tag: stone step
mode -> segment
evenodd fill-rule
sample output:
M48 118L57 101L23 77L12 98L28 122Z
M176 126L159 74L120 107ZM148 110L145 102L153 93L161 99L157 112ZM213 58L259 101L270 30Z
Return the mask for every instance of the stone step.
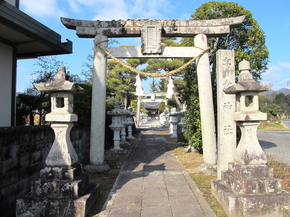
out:
M273 178L273 168L270 167L266 165L243 165L233 162L232 162L228 164L228 171L234 175L236 177L242 179L254 179Z
M81 173L76 179L72 181L68 180L41 180L33 181L31 184L31 195L34 196L39 196L43 197L44 196L50 198L76 198L83 194L89 184L89 175L85 173Z
M241 179L234 176L234 175L229 172L222 172L222 183L232 190L235 194L241 195L250 194L278 194L282 193L282 180L274 177L275 178L257 179Z

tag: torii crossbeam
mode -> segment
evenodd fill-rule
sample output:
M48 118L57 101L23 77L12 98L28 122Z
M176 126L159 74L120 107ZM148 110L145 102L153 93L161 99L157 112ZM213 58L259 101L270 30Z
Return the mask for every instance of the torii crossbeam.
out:
M245 16L210 20L158 20L146 19L110 21L91 21L61 18L62 23L68 28L76 30L76 34L81 38L94 38L96 43L98 43L102 48L107 49L108 42L108 38L131 37L141 37L142 44L141 48L110 48L109 52L113 55L120 58L177 58L196 57L201 50L208 48L207 37L222 36L230 33L231 29L242 24ZM92 168L98 168L102 166L104 162L105 108L106 102L106 87L107 55L99 48L95 44L93 79L91 134L90 161ZM216 165L216 143L214 113L210 71L209 58L208 51L197 59L197 69L202 128L203 143L204 163L210 165ZM161 37L194 37L194 43L197 48L161 48Z

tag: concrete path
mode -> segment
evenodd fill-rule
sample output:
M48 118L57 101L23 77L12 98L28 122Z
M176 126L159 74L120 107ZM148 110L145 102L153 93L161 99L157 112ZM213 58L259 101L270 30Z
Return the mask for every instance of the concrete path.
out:
M216 216L213 212L198 189L174 154L166 140L159 130L150 130L146 131L141 131L132 150L122 168L102 212L100 213L99 217L191 217Z

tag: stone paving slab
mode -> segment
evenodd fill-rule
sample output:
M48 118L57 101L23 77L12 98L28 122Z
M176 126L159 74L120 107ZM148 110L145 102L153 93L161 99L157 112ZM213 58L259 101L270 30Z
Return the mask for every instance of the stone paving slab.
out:
M140 133L127 159L122 167L119 175L113 187L100 215L100 217L165 217L189 217L194 216L199 217L208 216L213 217L215 215L186 171L179 161L177 161L174 154L166 140L159 131L147 130Z

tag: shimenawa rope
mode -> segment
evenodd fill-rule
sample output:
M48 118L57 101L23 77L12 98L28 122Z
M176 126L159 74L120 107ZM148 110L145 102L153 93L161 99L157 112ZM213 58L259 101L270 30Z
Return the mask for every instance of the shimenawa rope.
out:
M202 52L179 68L166 73L149 73L138 70L126 64L121 60L115 57L99 45L99 44L103 42L96 43L94 39L94 42L96 46L97 46L110 57L120 64L121 65L126 68L138 74L145 75L143 76L156 77L161 77L170 76L177 73L181 71L193 62L199 57L204 54L204 53L210 49L210 47L209 47L202 51ZM196 47L197 48L201 49L202 48Z

